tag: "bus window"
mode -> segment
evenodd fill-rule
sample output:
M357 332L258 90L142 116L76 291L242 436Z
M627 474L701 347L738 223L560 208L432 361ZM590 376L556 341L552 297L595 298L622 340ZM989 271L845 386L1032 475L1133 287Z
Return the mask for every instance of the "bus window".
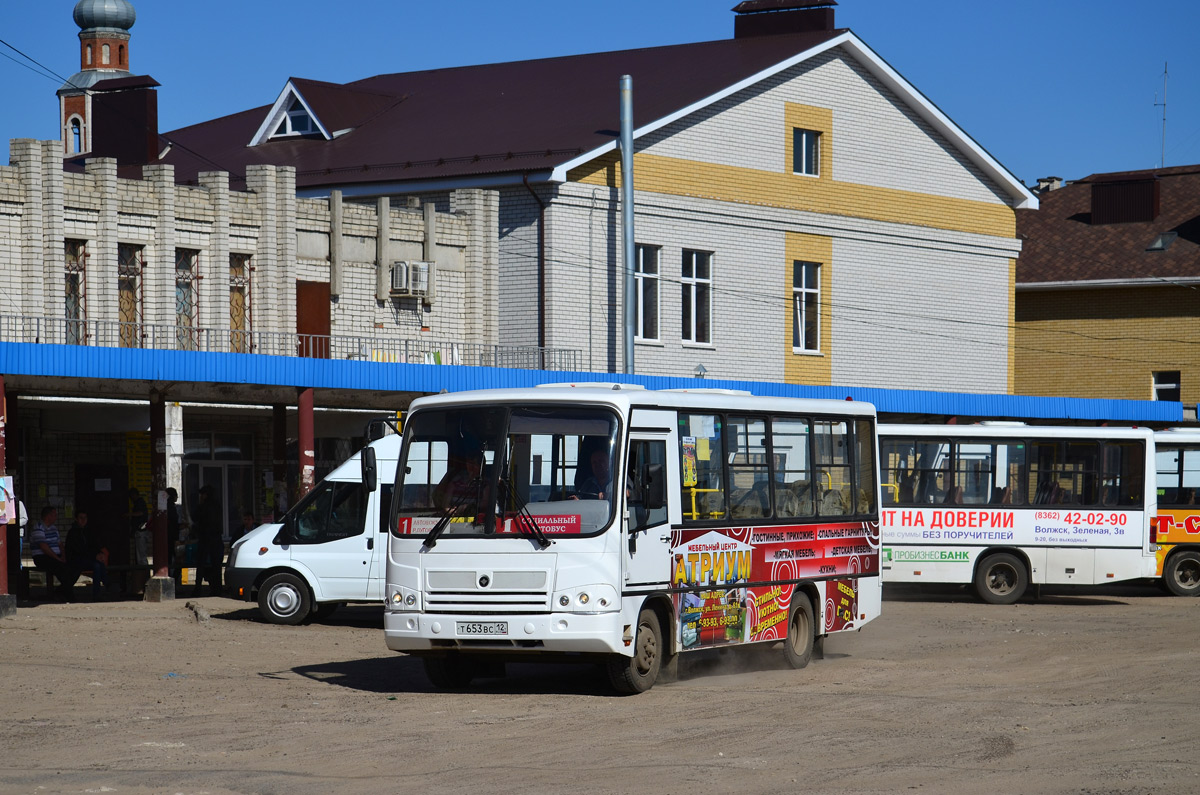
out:
M1104 465L1100 495L1100 503L1105 506L1126 506L1140 504L1143 498L1144 484L1143 468L1144 458L1144 447L1139 441L1109 441L1104 444Z
M735 518L755 518L771 516L770 476L766 443L766 421L762 419L731 416L728 420L727 428L730 489L729 494L730 517Z
M818 514L824 516L851 515L854 511L852 488L848 424L844 421L819 420L814 422L814 462L815 486L820 497L817 503Z
M855 455L857 496L855 509L858 514L874 513L876 509L876 464L874 458L874 436L870 421L858 421L855 425L855 433L856 451Z
M725 491L723 474L724 448L722 440L722 421L719 415L680 413L680 450L682 513L684 522L694 522L725 518Z
M806 419L774 417L771 423L771 448L774 459L774 493L775 515L780 518L812 517L815 513L809 438L810 425Z
M649 466L656 465L665 472L666 461L665 442L652 440L631 441L626 482L629 492L629 501L633 522L633 529L638 530L668 522L668 511L665 504L657 508L645 508L640 487L646 480L646 471Z

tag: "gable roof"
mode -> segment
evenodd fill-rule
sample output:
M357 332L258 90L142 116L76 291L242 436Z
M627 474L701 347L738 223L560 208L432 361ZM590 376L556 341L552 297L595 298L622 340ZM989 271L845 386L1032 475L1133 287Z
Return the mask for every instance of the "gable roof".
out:
M293 78L273 104L173 131L163 136L174 145L162 162L174 164L179 181L194 181L199 172L219 168L238 178L253 164L292 165L300 191L337 187L366 194L387 192L390 186L424 189L462 184L485 186L516 182L526 174L536 181L565 181L567 170L616 149L619 136L619 79L624 74L633 75L635 138L836 47L842 47L1012 197L1014 206L1036 206L1037 199L996 160L848 30L822 30L494 64L381 75L341 85ZM349 130L329 141L323 135L269 139L271 118L294 88L327 133Z
M1200 165L1149 170L1096 174L1041 195L1041 208L1035 212L1022 210L1017 213L1017 232L1023 248L1016 265L1018 289L1042 289L1188 283L1200 282ZM1092 224L1092 188L1097 184L1154 180L1158 182L1160 213L1153 221ZM1177 235L1166 250L1147 250L1161 233L1173 232Z

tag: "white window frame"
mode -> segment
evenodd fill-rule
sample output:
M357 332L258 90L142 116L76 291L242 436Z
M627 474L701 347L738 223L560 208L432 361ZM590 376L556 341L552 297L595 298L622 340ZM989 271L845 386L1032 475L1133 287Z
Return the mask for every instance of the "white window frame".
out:
M1182 373L1178 371L1154 371L1152 375L1154 401L1178 401L1182 399L1181 377ZM1171 396L1171 393L1179 393L1177 398Z
M713 296L712 281L714 256L712 252L690 249L683 249L681 271L682 298L681 317L681 336L684 343L707 346L712 344L712 312ZM699 298L701 294L707 295L707 307L704 325L708 333L708 339L698 339L699 317L701 313L698 308L700 303ZM698 265L703 261L707 266L707 277L696 276L699 270Z
M794 260L793 265L793 352L807 354L821 353L821 325L820 310L821 304L820 288L822 263L799 260ZM809 339L806 332L810 301L813 314L814 339ZM808 275L811 269L806 266L811 266L813 284L809 283Z
M661 298L660 282L661 247L647 244L636 244L635 271L636 320L635 341L659 342L660 337ZM652 317L647 317L646 298L653 295L653 310ZM647 268L648 263L652 265L652 270Z
M793 155L792 169L794 174L806 176L820 177L821 132L802 128L794 127L792 131L793 139ZM807 141L811 138L812 143L810 147Z

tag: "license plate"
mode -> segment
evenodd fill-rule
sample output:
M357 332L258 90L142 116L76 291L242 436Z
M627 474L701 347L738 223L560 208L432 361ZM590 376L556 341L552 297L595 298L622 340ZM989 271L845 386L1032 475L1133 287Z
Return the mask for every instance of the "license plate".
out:
M508 634L508 626L507 622L457 622L457 633L460 635L482 635L503 636Z

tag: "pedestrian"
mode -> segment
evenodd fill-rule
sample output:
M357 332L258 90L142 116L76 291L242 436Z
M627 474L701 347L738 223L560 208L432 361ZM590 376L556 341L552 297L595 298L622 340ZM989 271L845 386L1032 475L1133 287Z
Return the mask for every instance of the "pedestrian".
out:
M130 534L134 541L135 561L139 566L148 566L151 552L152 541L151 532L148 527L149 514L147 504L136 488L130 488L127 493L130 502L129 521Z
M52 506L45 506L41 512L41 520L34 528L30 535L30 547L35 568L46 573L47 592L49 592L55 578L61 583L55 593L61 598L68 601L71 597L73 587L78 577L77 573L73 575L67 560L60 535L56 525L58 511Z
M77 576L85 571L91 572L93 600L103 598L105 588L109 586L107 574L107 563L108 551L95 528L89 525L89 518L87 512L77 510L74 521L66 536L67 559L73 573Z
M207 580L211 595L220 595L222 587L221 580L221 571L224 549L221 508L214 496L212 486L206 485L199 490L199 502L193 514L193 526L197 539L197 575L193 597L201 597L203 583Z

